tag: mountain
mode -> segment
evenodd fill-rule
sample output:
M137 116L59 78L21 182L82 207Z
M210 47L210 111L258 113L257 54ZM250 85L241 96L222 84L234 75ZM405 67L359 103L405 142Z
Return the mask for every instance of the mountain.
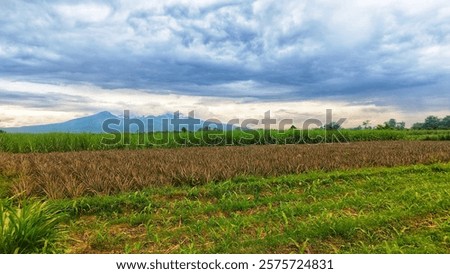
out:
M4 128L3 130L9 133L35 133L58 132L69 132L73 133L88 132L97 133L101 132L102 128L102 123L106 120L112 118L118 119L119 118L109 112L105 111L93 115L75 119L60 123L38 125L18 127Z
M101 133L105 132L103 128L108 129L108 132L136 132L141 131L145 132L154 131L173 131L174 127L171 122L174 117L174 114L168 114L157 116L152 116L130 117L126 120L124 117L118 116L106 111L105 111L92 115L75 119L60 123L38 125L18 127L4 128L3 130L9 133L42 133L55 132L78 133L84 132L87 133ZM204 121L196 119L180 116L181 122L180 128L185 127L191 130L197 130L205 125L211 125ZM184 124L185 122L198 123L190 128ZM222 125L224 129L229 130L234 127L230 125Z

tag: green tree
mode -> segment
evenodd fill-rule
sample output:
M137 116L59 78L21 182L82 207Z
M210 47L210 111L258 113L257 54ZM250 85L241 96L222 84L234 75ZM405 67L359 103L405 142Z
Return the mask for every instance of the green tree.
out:
M441 120L440 124L440 128L445 129L450 129L450 115L449 115L445 117Z
M390 120L384 123L385 124L385 128L388 129L395 129L397 124L397 123L396 119L391 118Z
M341 128L341 125L339 123L335 122L331 122L331 123L326 124L324 128L328 130L337 130Z
M412 129L418 130L419 129L423 129L424 124L422 123L414 123L412 127Z
M405 122L401 121L403 122L398 122L396 126L396 129L400 129L401 130L405 129Z
M405 122L397 122L396 119L391 118L390 120L384 123L384 126L377 126L377 129L397 129L401 130L405 129Z
M440 125L441 121L440 120L437 116L428 116L425 120L424 125L423 123L423 128L426 129L438 129Z
M370 120L366 120L361 124L363 124L363 128L366 129L371 129L372 127L370 125Z

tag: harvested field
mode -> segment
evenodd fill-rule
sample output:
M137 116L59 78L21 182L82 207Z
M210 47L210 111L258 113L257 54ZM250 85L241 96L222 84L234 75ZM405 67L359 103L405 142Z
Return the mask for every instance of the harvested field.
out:
M300 145L286 145L282 146L272 145L236 147L197 147L165 149L76 152L37 154L18 154L0 153L0 177L14 178L7 187L8 195L28 196L44 196L52 199L78 197L88 195L107 195L127 191L140 190L151 186L168 185L196 185L214 181L222 181L241 176L261 176L268 177L299 173L315 170L339 170L365 167L411 165L450 161L450 143L445 141L428 142L418 141L385 141L381 142L365 142L338 144Z

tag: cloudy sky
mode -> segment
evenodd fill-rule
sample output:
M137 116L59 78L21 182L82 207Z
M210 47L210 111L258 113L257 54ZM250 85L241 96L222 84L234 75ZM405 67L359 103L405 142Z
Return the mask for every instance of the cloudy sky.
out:
M46 123L65 120L107 110L117 114L128 108L137 115L148 114L156 115L179 110L184 113L194 109L200 118L259 118L269 109L276 117L300 120L310 117L324 117L327 108L332 108L336 118L349 118L344 126L355 126L369 119L375 125L392 117L409 123L422 120L429 114L443 116L450 113L450 5L447 0L349 1L345 0L289 1L186 0L148 1L40 1L0 0L0 127Z

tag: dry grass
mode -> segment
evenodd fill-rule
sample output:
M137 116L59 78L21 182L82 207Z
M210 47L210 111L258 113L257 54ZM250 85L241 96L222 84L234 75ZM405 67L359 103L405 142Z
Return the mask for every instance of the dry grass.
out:
M127 191L133 191L156 185L202 184L206 182L226 180L238 176L275 176L300 173L312 170L324 170L349 169L362 167L391 166L450 161L450 142L387 141L383 142L364 142L344 144L296 145L277 146L273 145L237 147L200 147L165 149L155 149L132 151L103 151L36 154L16 154L0 153L0 175L16 178L10 186L11 195L34 196L44 196L54 199L58 198L79 197L85 195L106 195Z

